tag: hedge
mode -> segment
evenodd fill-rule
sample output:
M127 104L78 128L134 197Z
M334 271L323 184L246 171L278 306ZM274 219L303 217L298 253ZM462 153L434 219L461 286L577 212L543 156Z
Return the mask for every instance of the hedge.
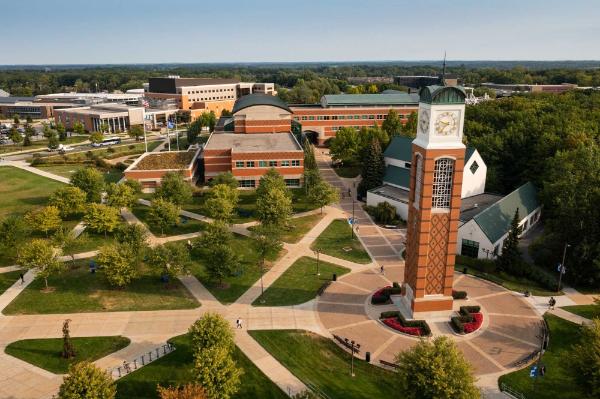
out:
M372 295L371 300L371 304L377 305L378 304L385 304L390 302L390 295L398 295L402 293L402 290L400 286L397 282L393 282L393 286L387 286L382 288L378 290Z
M452 295L453 299L458 300L466 299L467 297L467 293L466 291L456 290L452 290Z
M396 318L399 323L402 327L411 328L420 328L421 336L430 336L431 332L430 328L425 320L406 320L402 314L398 311L388 311L380 313L380 319L384 320Z
M451 325L456 332L463 334L472 332L476 330L480 327L483 320L483 316L480 312L480 306L461 306L459 312L459 316L451 317ZM473 325L470 323L475 323Z

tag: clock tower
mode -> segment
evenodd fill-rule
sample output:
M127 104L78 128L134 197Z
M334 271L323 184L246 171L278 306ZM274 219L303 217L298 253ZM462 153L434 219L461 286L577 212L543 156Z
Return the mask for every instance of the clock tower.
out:
M465 106L465 92L461 87L429 86L421 89L420 93L417 136L412 145L412 156L408 212L403 304L405 308L409 308L413 318L419 314L442 311L451 311L453 306L452 291L461 197L461 191L465 151L465 146L462 141Z

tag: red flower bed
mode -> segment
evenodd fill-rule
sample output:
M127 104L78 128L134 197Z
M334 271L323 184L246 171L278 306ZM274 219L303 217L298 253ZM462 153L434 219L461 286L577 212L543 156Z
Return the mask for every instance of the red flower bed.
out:
M386 286L376 291L373 295L373 297L379 297L388 296L384 294L384 290L385 291L391 288L391 286Z
M482 313L473 313L470 315L474 318L472 322L464 323L464 330L465 334L467 334L473 332L477 330L481 327L483 321L483 317Z
M383 319L383 323L392 328L403 333L404 333L415 336L421 336L421 329L418 327L406 327L401 324L398 319L394 317L395 318L391 318Z

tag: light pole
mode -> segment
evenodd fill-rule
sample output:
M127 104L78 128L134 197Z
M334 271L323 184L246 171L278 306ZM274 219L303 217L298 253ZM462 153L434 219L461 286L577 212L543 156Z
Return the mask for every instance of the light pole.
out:
M351 228L351 239L355 238L354 237L354 226L355 208L355 201L353 197L352 202L352 211Z
M321 252L319 248L315 248L314 252L315 252L317 259L316 268L317 266L317 276L320 276L319 267L319 258L320 252Z
M565 261L567 248L571 246L566 242L565 243L565 244L563 252L562 263L560 264L558 269L559 273L558 287L557 292L560 292L561 288L562 276L565 272L566 271L565 266Z
M350 372L351 370L351 376L353 377L355 376L354 369L353 361L354 359L354 353L360 348L360 344L357 343L353 340L348 340L346 337L345 340L346 344L350 346L351 348L351 367Z

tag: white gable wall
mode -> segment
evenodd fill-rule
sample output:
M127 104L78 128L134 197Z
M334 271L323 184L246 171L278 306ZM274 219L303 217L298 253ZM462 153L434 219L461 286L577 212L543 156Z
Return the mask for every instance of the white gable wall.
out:
M484 249L488 251L492 252L494 248L493 244L492 244L476 222L472 219L466 223L460 226L458 230L456 250L456 254L461 254L462 244L462 240L464 239L477 242L479 243L479 249L478 258L486 258L486 253Z
M486 181L487 166L476 149L469 160L465 163L463 175L463 181L461 195L461 199L475 195L484 193ZM477 162L478 167L475 173L472 173L470 169L474 162Z

